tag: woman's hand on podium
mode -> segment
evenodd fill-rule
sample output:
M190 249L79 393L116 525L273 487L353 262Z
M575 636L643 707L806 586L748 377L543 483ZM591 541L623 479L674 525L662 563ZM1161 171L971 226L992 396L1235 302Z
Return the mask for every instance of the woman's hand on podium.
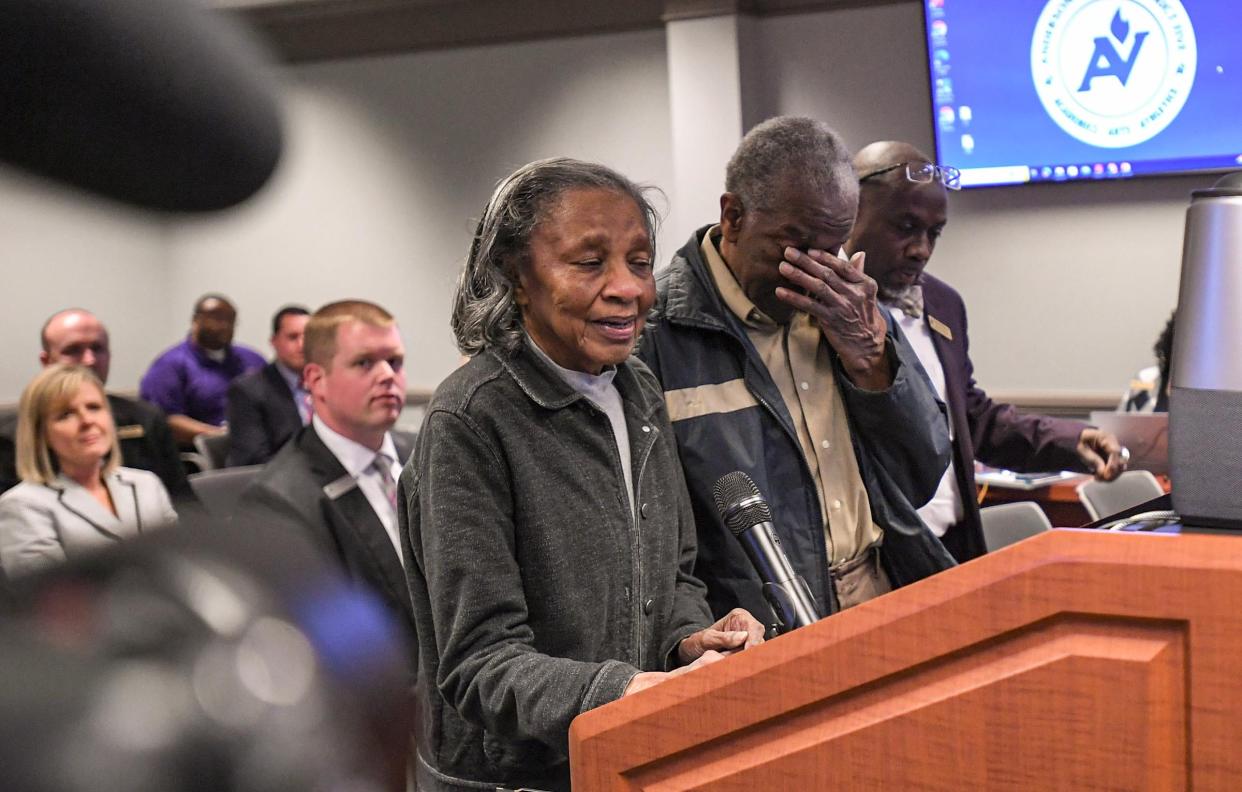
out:
M629 695L690 671L720 661L727 655L763 643L764 627L747 611L738 607L710 627L695 633L682 640L678 646L678 660L686 665L669 672L641 672L634 677L624 691L623 696Z
M689 664L680 667L669 672L641 672L634 676L622 695L627 696L653 686L667 680L724 659L724 655L714 650L707 650L699 657Z
M681 662L688 664L694 662L707 651L714 650L726 655L762 643L765 630L763 625L746 610L741 608L735 608L714 624L689 636L681 641L678 647L678 657Z

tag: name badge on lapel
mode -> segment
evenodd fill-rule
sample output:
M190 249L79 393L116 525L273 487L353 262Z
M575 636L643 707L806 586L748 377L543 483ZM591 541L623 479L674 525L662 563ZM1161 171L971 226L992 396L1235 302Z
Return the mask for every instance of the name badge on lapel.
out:
M949 341L953 341L953 335L951 329L945 324L929 314L927 317L930 328L934 331L942 336Z
M347 474L323 486L322 490L330 500L335 501L358 486L357 481L351 476Z

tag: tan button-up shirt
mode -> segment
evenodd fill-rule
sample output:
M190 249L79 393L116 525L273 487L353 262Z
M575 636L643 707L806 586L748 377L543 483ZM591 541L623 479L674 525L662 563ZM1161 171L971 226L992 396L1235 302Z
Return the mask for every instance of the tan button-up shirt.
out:
M748 336L778 388L797 431L800 447L816 486L824 521L823 528L830 566L853 559L881 540L882 532L872 519L868 496L861 477L851 441L848 419L829 356L827 343L817 322L808 314L796 312L787 326L778 324L761 312L748 298L715 247L720 234L718 225L707 232L702 243L702 252L726 306L743 322Z

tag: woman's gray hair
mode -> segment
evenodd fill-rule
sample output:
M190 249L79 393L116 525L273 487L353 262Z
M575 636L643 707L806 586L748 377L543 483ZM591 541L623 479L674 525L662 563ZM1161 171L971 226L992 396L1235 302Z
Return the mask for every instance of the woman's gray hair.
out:
M646 195L647 188L602 165L566 158L552 158L529 163L499 182L478 222L467 261L458 281L451 321L458 348L464 355L473 356L491 347L512 353L522 344L524 331L514 293L520 267L528 261L532 234L565 192L575 189L603 189L615 191L633 199L641 213L654 251L657 213Z
M728 163L726 174L726 191L738 195L746 209L772 210L776 192L787 175L793 175L820 194L837 196L856 202L859 188L851 161L850 153L839 135L825 123L805 117L776 117L757 125L746 134Z

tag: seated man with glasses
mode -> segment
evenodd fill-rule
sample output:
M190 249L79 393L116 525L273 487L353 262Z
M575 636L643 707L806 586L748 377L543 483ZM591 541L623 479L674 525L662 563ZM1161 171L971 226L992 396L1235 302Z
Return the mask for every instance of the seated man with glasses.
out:
M910 143L878 142L865 147L853 158L861 189L857 218L844 249L850 254L865 252L864 272L878 283L880 304L891 314L909 340L941 398L949 407L954 455L933 499L918 510L921 518L960 562L985 553L975 493L974 462L976 456L987 464L1022 471L1073 469L1090 472L1109 481L1125 470L1123 450L1113 435L1075 421L1020 414L1012 405L995 403L976 385L968 352L965 306L959 294L946 283L924 272L947 221L947 191L960 189L959 170L934 164Z

